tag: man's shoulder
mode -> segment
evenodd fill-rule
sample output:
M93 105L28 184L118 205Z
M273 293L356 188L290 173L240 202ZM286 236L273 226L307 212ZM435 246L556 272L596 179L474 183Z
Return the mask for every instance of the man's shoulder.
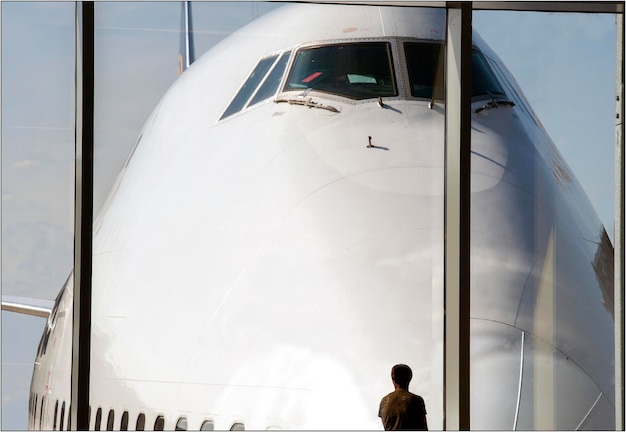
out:
M401 392L399 390L395 390L385 395L382 399L382 401L388 401L393 400L397 398L401 395Z
M418 402L422 404L425 402L422 397L416 394L410 392L404 389L397 389L383 397L381 400L381 404L386 404L387 402L399 400L409 401L414 401Z
M417 399L423 401L423 398L419 395L412 393L409 392L409 393L413 399Z
M421 396L411 393L411 400L410 404L417 409L424 412L424 414L426 413L426 409L424 400Z

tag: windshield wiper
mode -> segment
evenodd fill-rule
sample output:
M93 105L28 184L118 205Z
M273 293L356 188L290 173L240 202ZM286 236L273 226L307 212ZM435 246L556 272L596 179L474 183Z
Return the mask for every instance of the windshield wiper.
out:
M303 98L278 98L273 101L275 103L288 103L291 105L298 105L305 106L310 108L314 108L323 109L333 112L337 113L341 112L333 106L329 105L325 105L321 103L312 101L312 98Z
M490 101L486 104L476 109L474 113L479 113L486 109L490 109L497 108L500 106L510 106L512 107L516 105L513 101L505 99L496 99L492 93L486 92L490 97Z

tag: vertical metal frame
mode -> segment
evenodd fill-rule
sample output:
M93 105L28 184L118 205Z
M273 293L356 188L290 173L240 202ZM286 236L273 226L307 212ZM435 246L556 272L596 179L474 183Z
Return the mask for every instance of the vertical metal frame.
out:
M625 359L624 344L624 330L625 326L624 309L625 304L624 297L624 277L625 273L624 260L624 246L625 242L624 231L624 144L625 140L624 129L624 96L624 13L616 15L616 130L615 153L615 185L614 208L614 234L615 238L614 251L614 304L615 338L615 410L616 430L625 430L625 394L624 363Z
M76 76L75 167L74 256L72 366L70 423L78 430L89 430L90 354L92 258L93 194L93 141L94 115L94 2L76 2Z
M465 430L470 428L470 277L470 157L471 135L471 90L472 2L447 3L446 57L445 179L444 244L444 429Z

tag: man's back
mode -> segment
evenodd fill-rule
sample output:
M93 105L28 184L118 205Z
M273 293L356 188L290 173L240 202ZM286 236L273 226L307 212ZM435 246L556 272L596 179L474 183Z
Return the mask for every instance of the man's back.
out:
M425 405L422 397L403 389L398 389L384 397L381 401L379 409L379 417L381 417L385 430L427 430L426 415Z

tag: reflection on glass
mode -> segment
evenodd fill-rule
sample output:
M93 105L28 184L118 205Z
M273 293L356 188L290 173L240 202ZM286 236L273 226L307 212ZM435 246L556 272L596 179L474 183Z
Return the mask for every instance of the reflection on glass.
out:
M492 47L477 36L474 41L479 51L473 57L474 91L481 87L487 96L505 93L512 103L497 103L487 106L477 99L472 106L471 301L472 330L471 339L472 428L484 429L614 429L614 356L612 278L613 246L598 216L584 189L594 190L589 184L583 189L576 175L589 169L590 162L574 167L591 144L597 153L613 149L612 118L613 90L594 89L594 114L582 114L579 109L580 82L597 84L603 68L615 73L615 40L612 17L600 18L595 15L506 13L475 12L474 27ZM597 131L592 140L580 139L568 150L562 129L549 129L564 117L565 130L572 129L577 118L583 128ZM528 26L530 22L544 29L531 46ZM564 69L554 74L545 70L545 59ZM563 87L562 97L555 101L551 96L558 87ZM504 36L526 42L507 46ZM582 30L598 32L589 39ZM572 157L572 166L566 162L566 150ZM598 175L612 168L600 165ZM608 122L609 132L601 132Z

